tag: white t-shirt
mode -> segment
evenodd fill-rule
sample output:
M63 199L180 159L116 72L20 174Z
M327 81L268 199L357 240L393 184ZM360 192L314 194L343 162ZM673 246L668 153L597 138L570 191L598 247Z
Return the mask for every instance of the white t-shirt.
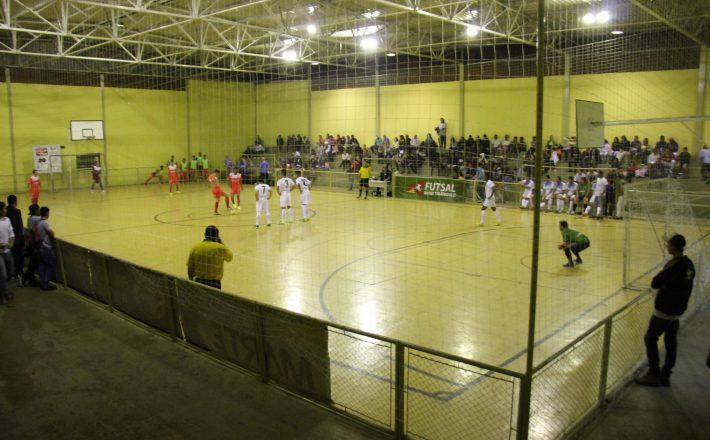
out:
M573 181L567 183L567 191L568 195L574 196L576 193L577 187L577 183Z
M608 184L608 182L606 178L602 177L598 177L596 181L596 184L594 190L594 195L599 196L603 195Z
M699 156L701 163L706 164L710 164L710 149L704 148L700 150L699 155Z
M553 191L555 188L555 183L551 181L545 181L543 185L544 193L544 197L548 197L552 195Z
M3 217L5 218L0 219L0 244L4 245L8 245L10 240L15 237L10 219L7 217ZM12 250L9 248L4 248L0 252L4 253L8 253Z
M295 185L294 181L289 177L281 177L277 182L277 187L280 193L288 192L292 191L291 190Z
M566 189L566 184L563 182L557 182L555 185L555 193L558 194L563 194Z
M487 199L493 197L494 189L495 188L495 184L492 180L488 180L485 185L485 195Z

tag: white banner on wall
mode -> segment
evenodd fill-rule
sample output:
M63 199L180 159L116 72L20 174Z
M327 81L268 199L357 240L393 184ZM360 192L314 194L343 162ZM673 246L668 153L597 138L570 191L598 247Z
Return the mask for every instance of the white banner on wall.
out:
M61 157L57 156L60 154L60 145L35 145L33 148L33 158L34 168L38 170L39 173L50 173L50 163L51 165L51 172L56 173L62 172Z

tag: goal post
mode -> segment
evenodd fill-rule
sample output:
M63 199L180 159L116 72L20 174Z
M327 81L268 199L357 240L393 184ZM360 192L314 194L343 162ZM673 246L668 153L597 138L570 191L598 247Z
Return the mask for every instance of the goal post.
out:
M59 166L51 166L47 173L49 176L49 186L52 191L86 189L90 188L92 181L92 167L96 160L101 164L102 168L101 178L105 187L107 185L105 161L103 153L94 152L79 154L63 154L51 155L52 163Z

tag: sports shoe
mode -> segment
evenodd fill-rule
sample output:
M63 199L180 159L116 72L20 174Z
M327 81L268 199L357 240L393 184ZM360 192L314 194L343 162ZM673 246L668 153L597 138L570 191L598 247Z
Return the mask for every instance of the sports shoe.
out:
M182 192L178 190L178 191L175 192L178 194L180 194Z
M665 387L669 387L670 385L670 376L662 375L660 377L660 385Z
M241 210L241 206L237 206L237 210Z
M502 221L500 221L496 222L497 227L498 226L501 226L502 225Z
M566 264L562 266L568 268L572 268L574 267L574 263L570 261Z
M486 225L482 222L480 222L476 225L479 227L483 227Z
M583 263L582 259L581 258L577 258L575 261L575 265L576 264L578 265Z
M285 221L284 220L280 220L279 225L284 225L285 223Z
M307 218L304 218L300 220L303 222L307 222L311 219Z
M660 376L654 375L649 371L644 375L639 377L635 377L634 380L638 385L653 387L657 387L661 385L661 380Z
M268 225L267 223L267 227L271 227L271 226L270 222Z
M214 214L215 215L221 215L219 212L215 211Z
M255 229L259 229L259 225L255 225Z
M233 208L229 210L229 214L235 214L236 212L237 211Z

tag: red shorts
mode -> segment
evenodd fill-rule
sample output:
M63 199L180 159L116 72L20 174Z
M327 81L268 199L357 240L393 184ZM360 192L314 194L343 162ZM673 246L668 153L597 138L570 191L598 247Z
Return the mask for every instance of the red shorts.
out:
M217 199L219 199L221 197L225 197L227 196L225 192L223 191L221 187L217 186L216 186L212 188L212 190L213 196Z
M177 175L173 176L172 174L169 178L169 182L172 184L173 183L178 183L178 179Z
M232 195L236 194L240 194L241 190L241 187L239 186L235 187L232 187L231 189L231 193Z
M205 168L204 170L203 168L203 173L204 175L208 175L210 174L210 170Z

